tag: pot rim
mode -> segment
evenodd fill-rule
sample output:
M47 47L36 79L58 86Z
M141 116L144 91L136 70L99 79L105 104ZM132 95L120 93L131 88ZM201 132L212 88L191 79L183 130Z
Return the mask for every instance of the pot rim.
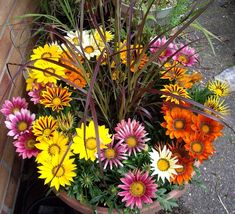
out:
M99 207L101 206L96 207L92 207L91 205L81 203L81 202L74 198L68 196L68 194L64 191L57 193L57 195L61 200L74 209L81 212L85 214L90 214L94 212L95 211L97 211L98 214L104 214L108 213L109 208L105 207ZM155 200L152 204L147 204L146 206L141 209L141 213L146 214L152 214L152 211L156 212L162 210L162 208L159 202L160 201ZM185 184L184 188L182 189L178 189L170 191L167 195L167 199L175 198L176 199L182 196L187 190L189 186L189 184ZM120 213L115 209L111 212L114 214Z

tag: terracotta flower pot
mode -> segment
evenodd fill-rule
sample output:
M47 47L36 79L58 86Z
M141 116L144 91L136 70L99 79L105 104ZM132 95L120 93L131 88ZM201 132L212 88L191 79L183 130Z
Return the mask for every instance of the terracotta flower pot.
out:
M95 210L97 214L108 214L108 208L102 207L97 207L95 208L85 204L81 204L79 201L74 198L69 197L66 192L60 192L58 195L59 198L64 202L75 210L80 212L84 214L93 214ZM155 201L155 202L145 207L141 210L141 214L155 214L162 209L159 202L157 201ZM168 193L167 199L172 199L172 198L176 199L180 197L185 193L188 188L190 184L185 184L184 187L184 189L180 190L172 190L172 191ZM200 162L198 161L194 163L194 166L198 167L200 166ZM117 210L113 210L112 213L113 214L120 214L120 210L119 213ZM193 172L192 175L193 177L195 174L195 172Z
M90 214L94 213L95 210L97 214L108 214L108 208L102 207L98 207L94 208L85 204L81 204L79 201L74 198L70 198L67 194L66 192L60 192L58 196L61 200L74 209L84 214ZM159 205L161 204L157 201L156 201L150 205L145 207L141 210L141 214L153 214L161 210L163 208ZM188 183L183 190L174 190L168 193L168 195L167 199L175 198L175 199L180 197L184 194L188 187ZM118 212L115 210L112 211L113 214L117 214L121 212L120 211Z

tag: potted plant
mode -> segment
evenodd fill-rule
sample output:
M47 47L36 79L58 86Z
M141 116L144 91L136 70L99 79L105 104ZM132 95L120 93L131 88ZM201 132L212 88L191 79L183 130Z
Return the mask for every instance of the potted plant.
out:
M144 12L150 5L151 7L149 14L149 15L154 17L156 20L160 20L166 18L172 12L173 8L177 5L177 1L175 0L158 0L154 1L133 1L134 4L133 9L134 10L136 15L141 15L143 16L145 12ZM121 3L122 8L122 12L124 15L127 14L130 9L130 7L131 1L127 0L126 0ZM116 4L116 0L113 0L113 3Z
M36 46L32 51L29 62L23 65L13 78L27 67L29 72L26 81L26 89L30 100L37 108L33 113L28 107L28 103L24 98L16 97L3 103L1 110L5 117L5 123L17 152L23 158L34 158L37 165L39 179L43 179L65 202L82 212L89 213L95 210L99 213L117 212L132 213L140 212L151 213L161 208L170 209L176 205L175 199L181 195L191 180L198 163L202 163L214 154L213 141L221 135L229 108L222 99L230 92L227 84L215 80L204 86L200 84L202 75L194 70L194 66L199 60L199 56L194 48L185 43L180 43L175 40L182 30L193 21L189 20L172 38L153 35L142 35L143 31L139 28L134 30L129 27L123 27L126 23L117 15L107 23L97 24L94 8L92 6L88 8L93 25L88 28L83 28L81 18L80 23L80 28L69 31L49 29L49 33L54 35L56 40ZM199 15L206 8L202 8L193 18Z

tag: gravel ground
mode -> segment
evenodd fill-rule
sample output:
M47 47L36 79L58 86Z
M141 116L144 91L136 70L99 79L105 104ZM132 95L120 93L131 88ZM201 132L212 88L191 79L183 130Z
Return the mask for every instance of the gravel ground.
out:
M235 137L232 135L230 130L226 128L224 132L224 137L219 139L214 143L217 151L210 161L205 162L200 168L201 172L200 180L204 183L207 188L207 190L192 184L187 192L179 201L179 207L172 212L159 212L162 214L224 214L230 214L235 213L235 157L234 153L235 149ZM208 45L203 43L203 49L200 54L201 58L201 66L206 68L205 76L207 80L211 79L225 69L235 64L235 0L216 0L206 12L200 17L199 22L209 30L220 38L222 42L214 41L213 42L215 49L216 57L212 52ZM232 112L231 115L235 120L235 91L227 99L230 104Z

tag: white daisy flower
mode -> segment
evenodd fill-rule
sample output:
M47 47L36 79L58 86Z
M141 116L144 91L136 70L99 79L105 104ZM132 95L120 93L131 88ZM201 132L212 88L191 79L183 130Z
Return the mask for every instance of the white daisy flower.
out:
M164 145L163 149L159 148L159 152L155 150L154 150L151 152L150 153L151 159L153 160L151 165L153 169L154 170L153 175L158 175L158 180L161 178L163 182L164 182L166 178L169 182L170 180L170 178L177 174L177 173L175 169L183 167L180 165L175 164L179 161L178 160L177 157L173 157L172 154L172 152L165 146Z
M79 46L80 44L80 36L78 31L69 31L68 33L67 31L67 36L65 36L65 40L66 39L70 42L74 44L75 46Z
M88 60L92 57L100 55L100 50L97 45L92 35L91 34L87 34L82 37L82 41L81 46L78 47L78 49L82 54L83 52Z
M73 44L75 45L79 52L83 55L89 60L91 57L98 56L102 53L97 45L99 43L96 43L92 34L85 30L86 31L82 31L82 37L80 37L80 33L77 31L71 31L66 34L68 35L64 37ZM64 45L63 46L64 48Z

